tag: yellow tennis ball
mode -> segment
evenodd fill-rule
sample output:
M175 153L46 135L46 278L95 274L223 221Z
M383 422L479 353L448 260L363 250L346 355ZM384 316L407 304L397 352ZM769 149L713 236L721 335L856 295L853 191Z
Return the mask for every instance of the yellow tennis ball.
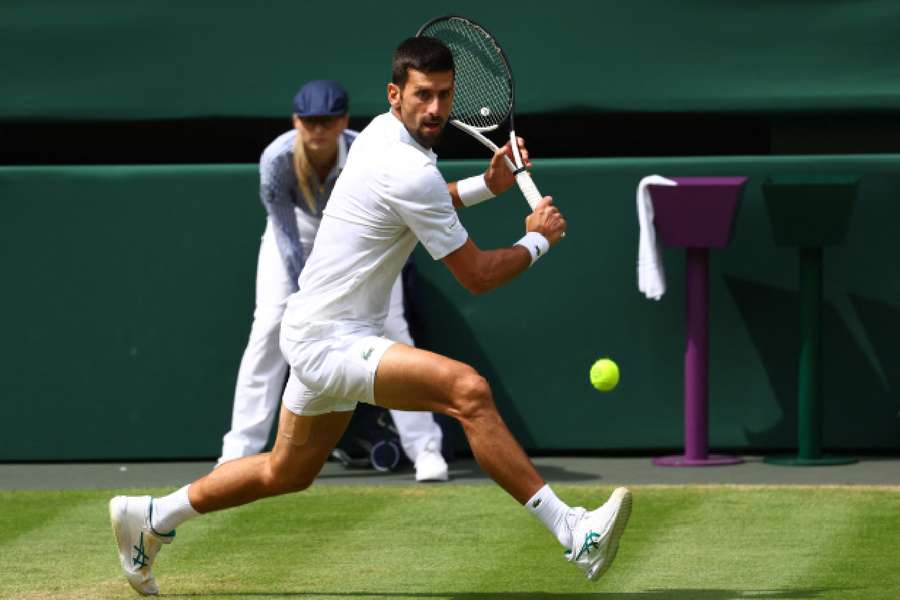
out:
M601 358L594 363L590 370L590 380L593 387L600 391L610 391L614 389L619 381L619 369L616 363L608 358Z

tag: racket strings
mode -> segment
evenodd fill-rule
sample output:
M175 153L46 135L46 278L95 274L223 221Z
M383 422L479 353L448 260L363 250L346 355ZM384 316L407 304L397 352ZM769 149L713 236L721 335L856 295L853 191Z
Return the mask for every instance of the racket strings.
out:
M452 52L455 65L455 95L451 117L473 127L486 129L495 127L506 119L512 107L512 92L511 77L508 66L500 50L484 30L462 19L452 18L435 22L419 34L440 39Z

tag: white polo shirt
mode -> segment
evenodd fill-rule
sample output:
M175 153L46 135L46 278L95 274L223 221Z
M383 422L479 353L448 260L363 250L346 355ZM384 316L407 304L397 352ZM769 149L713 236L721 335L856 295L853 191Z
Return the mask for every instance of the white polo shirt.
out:
M388 308L391 288L416 244L421 241L433 259L438 260L462 246L469 236L459 220L445 181L436 166L436 154L415 142L399 119L389 112L375 118L356 138L326 207L313 249L299 278L299 290L289 298L282 324L282 335L291 340L319 340L341 335L381 335Z

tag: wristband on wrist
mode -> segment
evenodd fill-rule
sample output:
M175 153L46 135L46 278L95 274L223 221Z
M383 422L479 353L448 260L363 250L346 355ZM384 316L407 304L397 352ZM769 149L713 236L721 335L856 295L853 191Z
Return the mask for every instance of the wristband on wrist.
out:
M522 246L527 250L531 256L531 265L533 265L538 259L549 251L550 247L549 241L541 234L537 232L531 231L526 233L523 237L514 244Z
M462 204L467 207L475 205L495 197L485 182L483 173L478 175L457 181L457 190Z

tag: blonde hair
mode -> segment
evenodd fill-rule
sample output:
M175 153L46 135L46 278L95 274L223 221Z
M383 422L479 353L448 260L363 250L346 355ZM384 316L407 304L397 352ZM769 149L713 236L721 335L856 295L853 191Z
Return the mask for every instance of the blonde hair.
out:
M293 166L300 194L306 203L312 215L317 214L318 210L316 203L316 199L311 188L310 175L312 168L306 153L301 133L298 129L296 136L293 151ZM320 193L323 190L320 182L316 191Z

